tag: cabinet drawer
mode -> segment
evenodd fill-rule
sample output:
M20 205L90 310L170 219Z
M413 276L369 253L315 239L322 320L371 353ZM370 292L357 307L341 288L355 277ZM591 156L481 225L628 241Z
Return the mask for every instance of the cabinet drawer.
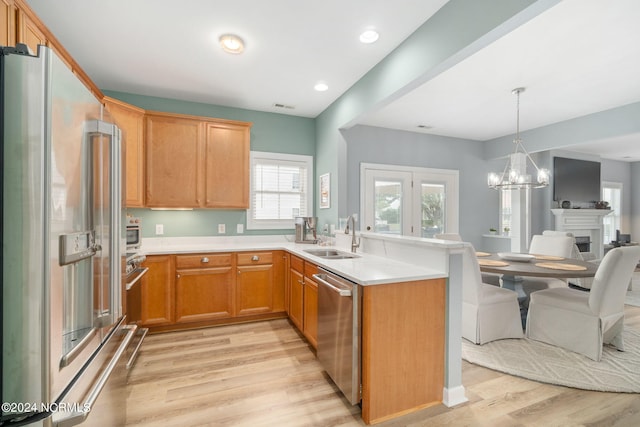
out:
M199 268L208 268L222 266L230 266L232 263L231 254L206 254L183 255L176 255L176 269Z
M300 273L303 273L304 267L304 260L294 255L290 255L290 267Z
M318 266L308 261L306 261L304 267L304 276L310 278L312 278L313 275L318 273Z
M237 265L248 265L271 264L273 261L273 256L272 252L248 252L244 253L237 253Z

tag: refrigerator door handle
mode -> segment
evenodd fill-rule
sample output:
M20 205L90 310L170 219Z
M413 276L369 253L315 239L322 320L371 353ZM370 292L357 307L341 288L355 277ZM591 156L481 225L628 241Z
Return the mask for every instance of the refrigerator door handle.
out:
M87 411L75 412L64 418L55 421L54 425L58 427L70 427L82 423L89 415L93 406L107 382L116 366L126 350L137 331L137 325L132 324L121 327L126 330L128 332L113 357L109 362L106 368L89 392L85 401L81 407L84 408L89 408Z
M132 368L138 355L139 350L149 330L148 328L139 328L138 331L138 335L140 335L140 338L128 361L126 365L126 367L128 370Z

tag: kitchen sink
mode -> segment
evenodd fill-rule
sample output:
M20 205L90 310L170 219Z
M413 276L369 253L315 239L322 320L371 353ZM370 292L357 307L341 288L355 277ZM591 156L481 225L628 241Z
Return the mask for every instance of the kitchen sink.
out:
M347 259L359 257L360 256L352 253L340 251L333 249L306 249L304 251L310 254L321 258L328 259Z

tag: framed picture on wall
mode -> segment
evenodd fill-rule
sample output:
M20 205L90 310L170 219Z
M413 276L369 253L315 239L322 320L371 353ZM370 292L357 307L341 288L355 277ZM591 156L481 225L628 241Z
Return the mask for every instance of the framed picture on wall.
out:
M319 208L323 209L326 208L330 208L330 174L326 173L319 177L319 197L320 199Z

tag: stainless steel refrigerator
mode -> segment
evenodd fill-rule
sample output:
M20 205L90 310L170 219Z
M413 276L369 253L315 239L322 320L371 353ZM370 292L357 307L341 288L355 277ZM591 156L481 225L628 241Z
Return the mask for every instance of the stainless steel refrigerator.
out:
M135 333L135 326L126 326L122 305L126 239L123 204L123 154L119 129L110 122L101 104L50 49L40 46L36 55L24 54L25 47L2 48L0 75L1 79L2 161L3 176L2 197L2 425L56 425L119 426L125 424L125 354Z

